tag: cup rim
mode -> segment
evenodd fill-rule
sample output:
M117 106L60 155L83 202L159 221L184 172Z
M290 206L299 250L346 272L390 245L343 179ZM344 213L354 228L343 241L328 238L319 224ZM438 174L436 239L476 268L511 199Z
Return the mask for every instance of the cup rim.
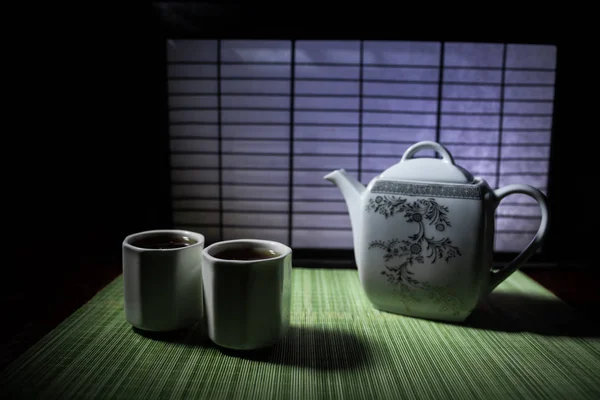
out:
M204 248L203 253L204 257L205 257L212 262L218 262L230 264L253 264L280 260L291 254L292 254L292 249L288 246L282 243L273 240L255 239L234 239L232 240L228 240L216 242ZM276 257L262 259L248 260L234 260L218 258L210 254L210 252L217 248L234 244L236 243L251 243L265 245L280 253L280 255Z
M205 242L205 238L202 234L188 230L176 229L157 229L155 230L149 230L137 232L126 236L123 242L123 246L136 251L153 252L174 252L197 247L199 246L203 246ZM135 246L130 242L141 237L157 234L176 234L184 236L189 236L194 239L197 243L184 247L165 249L152 249Z

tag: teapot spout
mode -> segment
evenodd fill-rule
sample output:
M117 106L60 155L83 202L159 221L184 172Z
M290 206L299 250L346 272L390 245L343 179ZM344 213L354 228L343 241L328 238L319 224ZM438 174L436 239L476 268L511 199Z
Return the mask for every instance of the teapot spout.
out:
M358 242L357 238L361 230L361 205L362 195L366 190L365 186L349 174L343 169L338 169L324 176L324 179L333 182L341 191L346 203L349 212L353 234L353 240L355 252L359 250Z

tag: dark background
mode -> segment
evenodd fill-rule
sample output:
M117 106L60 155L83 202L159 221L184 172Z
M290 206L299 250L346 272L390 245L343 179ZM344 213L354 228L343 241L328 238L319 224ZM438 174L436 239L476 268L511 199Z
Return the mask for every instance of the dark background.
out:
M594 98L583 89L591 88L591 64L586 56L590 47L582 36L572 39L562 34L555 16L534 19L510 16L500 24L471 18L453 20L445 13L446 25L405 9L403 15L383 9L351 9L341 16L338 11L224 5L199 3L181 12L151 3L128 8L92 5L84 9L70 8L47 20L41 11L35 15L43 27L33 39L21 38L25 46L13 46L16 73L8 77L7 87L16 83L16 94L11 98L14 114L8 113L4 136L10 140L3 153L7 170L4 195L9 201L4 210L9 226L9 261L4 266L2 304L10 313L3 335L2 362L10 360L18 351L66 316L120 272L121 242L126 235L140 230L170 227L170 215L166 89L163 38L170 37L240 38L367 39L549 43L558 45L558 58L549 193L552 219L544 253L536 259L555 263L557 268L598 268L591 264L597 243L591 229L596 227L595 194L597 152L591 139L595 128L586 98Z
M278 26L282 14L276 10L204 3L179 5L171 4L150 4L105 17L106 28L100 32L84 27L80 40L85 46L70 40L48 41L52 49L47 56L54 58L52 75L59 78L49 83L48 97L41 101L48 121L43 129L25 138L27 151L19 164L23 166L16 198L21 230L28 233L33 227L49 230L42 246L51 254L68 244L81 250L83 257L113 261L120 258L120 243L126 234L145 229L170 227L169 171L164 41L166 37L239 38L282 38L429 40L533 43L550 43L558 46L554 125L548 193L551 209L551 226L543 253L531 260L578 266L586 262L594 245L590 243L593 212L591 208L594 152L589 137L593 125L587 125L592 116L582 109L585 93L580 89L589 87L588 62L582 57L585 41L562 38L550 23L512 24L509 29L496 30L491 27L464 32L427 34L431 29L424 27L416 33L414 28L385 23L375 24L375 33L342 17L326 23L325 14L310 23L310 29L306 28L306 19L301 11L296 14L297 20Z

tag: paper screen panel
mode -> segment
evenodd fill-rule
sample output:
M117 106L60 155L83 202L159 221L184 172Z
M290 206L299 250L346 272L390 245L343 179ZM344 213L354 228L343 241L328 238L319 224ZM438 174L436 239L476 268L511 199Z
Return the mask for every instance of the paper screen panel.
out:
M246 237L273 239L298 248L353 248L350 222L345 203L338 189L322 177L333 169L344 168L365 183L398 160L409 146L421 140L438 140L453 153L456 163L487 180L493 188L513 183L527 183L547 192L556 60L556 47L545 45L372 41L206 40L170 40L167 44L173 214L175 226L205 233L208 242ZM496 251L517 252L526 246L537 230L541 214L535 202L522 195L511 196L502 202L496 215ZM417 156L433 156L430 151Z

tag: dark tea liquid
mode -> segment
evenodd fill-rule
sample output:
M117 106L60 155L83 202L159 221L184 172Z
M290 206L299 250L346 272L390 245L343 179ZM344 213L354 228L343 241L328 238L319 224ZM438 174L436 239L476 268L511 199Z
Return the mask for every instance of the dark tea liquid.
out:
M163 234L159 235L154 235L145 237L135 240L131 242L132 245L140 248L153 249L170 249L181 248L189 246L197 243L197 241L186 236Z
M251 247L242 247L238 248L231 248L225 249L215 253L213 256L216 258L228 260L237 260L242 261L257 260L273 258L280 256L281 255L273 250L267 248Z

